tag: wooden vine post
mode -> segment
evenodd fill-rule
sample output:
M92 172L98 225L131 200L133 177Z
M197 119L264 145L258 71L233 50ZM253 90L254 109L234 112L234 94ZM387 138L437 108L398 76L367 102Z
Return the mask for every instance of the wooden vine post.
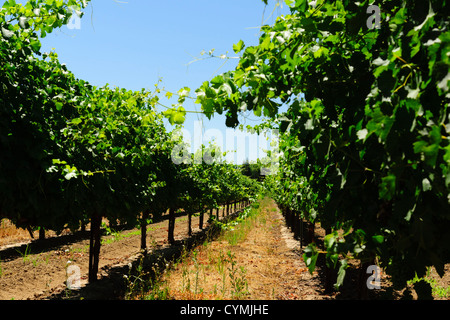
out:
M192 236L192 213L190 210L188 213L188 236Z
M89 283L93 283L93 282L97 281L97 276L99 264L99 260L101 243L101 226L102 216L96 213L92 215L91 220L91 227L89 259L89 272L88 277Z
M200 213L199 220L199 229L203 230L204 217L205 209L203 208Z
M170 208L169 213L169 219L168 236L168 240L169 244L174 244L175 242L174 236L175 222L175 208Z
M150 211L149 210L145 210L142 214L141 225L141 250L145 253L146 253L147 247L146 237L147 235L147 221L149 217L150 213Z

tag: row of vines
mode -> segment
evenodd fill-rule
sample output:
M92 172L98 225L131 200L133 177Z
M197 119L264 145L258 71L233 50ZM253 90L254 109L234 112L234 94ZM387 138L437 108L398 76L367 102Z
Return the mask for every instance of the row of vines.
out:
M265 180L266 187L283 210L300 221L319 222L326 231L323 251L312 241L304 251L305 261L313 272L319 255L324 255L327 267L336 274L335 289L342 287L350 260L360 261L362 266L377 264L389 275L395 288L403 288L410 279L423 276L430 265L442 276L445 264L450 263L450 55L449 6L446 0L411 1L285 0L291 14L280 16L273 25L262 25L259 45L247 47L242 40L232 47L240 57L236 69L217 76L195 90L196 101L209 119L216 113L225 114L227 127L238 127L240 115L250 113L268 118L267 122L251 130L274 128L280 130L278 172ZM224 204L249 199L257 192L257 183L243 176L234 166L219 161L191 164L195 157L207 155L217 158L214 146L201 149L197 155L174 152L182 142L181 138L164 128L163 115L172 123L183 123L186 114L181 105L191 89L184 89L176 108L160 114L156 112L159 91L128 91L120 88L96 87L75 77L59 60L55 53L41 54L39 38L68 23L74 7L80 15L88 0L30 0L24 5L6 0L0 12L0 214L20 226L28 225L57 230L68 227L75 229L90 222L92 231L90 280L95 280L100 246L99 231L101 218L145 226L149 219L169 211L169 241L173 242L174 214L182 207L189 215L197 211L202 216L206 211Z
M6 0L0 11L0 218L7 218L20 227L35 227L58 231L67 228L76 230L90 223L91 233L89 280L96 281L100 251L101 223L104 218L110 221L141 226L144 234L149 220L169 211L169 242L174 243L175 212L181 208L190 215L199 212L202 218L206 210L239 201L247 201L255 195L259 186L232 165L226 163L216 156L212 162L198 161L193 165L173 149L183 144L181 137L165 129L162 115L157 112L155 106L158 101L156 94L145 90L134 92L119 88L97 87L77 78L59 60L55 52L41 54L40 38L68 23L74 9L80 16L88 1L70 0L31 0L22 5L14 0ZM213 155L217 150L211 145L187 157ZM145 235L141 246L146 248Z
M251 111L256 115L265 115L270 120L263 126L280 129L280 154L278 174L267 178L265 184L284 211L312 224L319 222L327 232L322 251L312 242L304 251L304 260L313 271L319 255L324 255L328 268L336 273L335 289L342 286L350 260L359 261L362 266L377 264L389 275L395 288L403 288L410 279L423 276L429 266L434 266L439 275L444 275L444 265L450 262L450 70L450 37L449 4L447 0L405 1L399 0L379 1L321 0L317 1L285 0L292 13L278 17L274 25L262 25L259 45L248 47L241 41L233 47L240 59L236 69L217 76L197 89L197 101L210 118L216 113L227 114L227 126L239 126L239 115Z

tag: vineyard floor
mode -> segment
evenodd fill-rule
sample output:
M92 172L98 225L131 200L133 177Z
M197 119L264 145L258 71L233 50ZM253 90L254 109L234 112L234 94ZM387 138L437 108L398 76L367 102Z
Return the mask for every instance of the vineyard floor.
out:
M318 263L315 273L310 274L301 256L300 244L286 226L283 216L273 201L265 198L261 203L259 214L248 219L231 230L224 233L218 238L208 242L201 239L191 251L181 252L181 259L163 272L157 291L136 294L133 298L202 299L303 300L358 299L355 281L359 271L357 265L350 267L342 292L326 294L324 290L323 264ZM103 236L100 259L99 281L93 285L87 285L87 275L89 255L89 232L50 238L43 241L23 242L25 239L21 232L8 230L8 234L17 234L17 244L11 236L0 247L0 300L14 300L79 299L124 299L123 284L124 278L129 272L129 265L139 263L140 253L140 232L137 228ZM192 227L195 237L188 238L186 216L178 217L175 226L175 238L179 244L177 249L167 243L168 220L149 225L147 233L148 256L158 258L171 255L171 250L180 252L180 243L203 234L198 227L198 217L192 217ZM82 287L81 293L76 294L66 289L67 269L69 265L80 266ZM432 272L430 276L435 285L448 291L450 284L450 269L447 264L445 277L441 278ZM382 294L389 292L389 281L382 274ZM319 244L324 234L319 225L316 229L316 238ZM389 297L381 295L381 298L396 299L401 298L401 293L390 293ZM165 296L157 296L163 292Z
M24 231L8 226L8 234L16 235L18 243L14 244L14 237L8 236L8 243L4 242L0 250L0 300L25 300L48 299L65 293L67 277L67 266L74 265L79 266L81 273L81 286L87 288L89 252L89 231L84 233L80 232L74 235L65 235L58 237L53 237L40 241L25 241ZM99 285L103 284L102 279L108 278L111 271L120 266L125 266L135 261L140 251L140 230L133 229L102 236L102 243L99 268ZM148 225L147 237L148 251L169 247L167 241L168 219ZM188 238L187 216L177 217L175 228L175 240L179 241ZM116 298L108 287L103 290L90 292L92 299ZM192 217L192 230L194 234L199 232L198 223L198 217Z
M264 300L334 300L375 299L392 300L417 298L414 289L410 288L408 293L403 290L399 292L392 290L388 277L382 272L381 279L381 289L368 292L366 298L359 295L358 279L361 273L359 263L350 262L346 279L343 286L339 292L332 291L331 293L325 291L325 274L324 261L319 259L315 270L311 276L302 257L300 243L286 226L285 219L273 200L267 198L262 201L257 215L248 219L231 230L224 233L217 239L198 246L163 274L156 287L149 291L135 295L137 299L211 300L233 299ZM429 277L434 287L447 292L444 296L434 293L434 299L448 299L450 292L450 265L446 265L446 274L441 279L433 269ZM319 247L326 232L316 223L315 234L316 241ZM364 273L366 278L370 276Z
M167 271L156 289L136 297L140 299L159 298L182 300L215 300L230 299L267 300L318 300L333 299L332 295L323 294L319 273L315 272L311 275L301 257L299 241L294 239L292 233L285 226L284 218L273 200L266 198L261 203L258 214L249 218L245 221L222 234L218 239L200 245L189 253L171 269Z

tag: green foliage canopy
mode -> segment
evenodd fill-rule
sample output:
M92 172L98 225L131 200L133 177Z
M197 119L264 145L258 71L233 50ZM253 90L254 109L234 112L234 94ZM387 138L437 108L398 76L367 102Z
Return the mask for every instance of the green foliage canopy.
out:
M450 41L448 1L377 1L376 5L381 9L380 28L368 28L368 20L374 19L367 12L370 1L286 1L292 13L279 17L273 26L262 26L259 45L244 48L243 43L235 44L236 53L244 50L236 69L217 76L196 90L198 102L208 116L225 113L227 126L237 127L239 111L252 110L258 116L263 115L276 121L282 133L280 148L286 158L280 161L280 172L275 184L279 200L309 220L320 221L325 228L333 230L327 237L327 262L331 267L340 264L340 275L344 274L348 258L357 258L364 262L378 257L385 270L392 275L395 285L404 286L407 280L424 274L426 266L433 265L442 276L445 263L449 262L450 236L450 168L449 65ZM277 111L284 104L289 110L282 115ZM319 251L310 249L307 254L316 256ZM345 230L339 237L337 230Z

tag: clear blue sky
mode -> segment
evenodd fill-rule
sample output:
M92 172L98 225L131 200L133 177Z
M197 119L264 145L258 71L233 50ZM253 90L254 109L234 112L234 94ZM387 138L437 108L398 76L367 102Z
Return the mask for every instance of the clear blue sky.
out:
M165 1L143 0L92 0L87 8L78 29L63 28L55 31L42 40L42 51L47 52L54 48L60 59L77 77L87 81L96 86L102 86L108 83L111 87L116 86L132 90L148 89L152 90L160 77L164 81L159 85L174 93L186 85L194 91L205 81L210 80L215 75L234 68L238 60L228 60L212 59L189 63L200 57L200 52L215 49L215 55L227 54L235 56L231 46L242 39L247 46L258 44L259 28L264 20L266 24L273 24L277 15L288 13L288 8L284 3L274 11L276 0L270 0L267 8L261 0L175 0ZM194 146L198 143L200 130L194 130L195 122L203 119L203 133L213 133L213 129L222 132L224 140L228 135L224 117L217 114L211 122L199 114L188 114L184 127L192 135L191 142ZM259 156L252 147L246 147L246 151L234 160L239 163L248 158L253 161ZM188 110L198 110L200 106L188 101L184 107ZM258 123L254 115L246 121L251 125ZM226 149L225 145L231 141L224 141L222 148ZM194 133L197 137L197 142L194 141Z

